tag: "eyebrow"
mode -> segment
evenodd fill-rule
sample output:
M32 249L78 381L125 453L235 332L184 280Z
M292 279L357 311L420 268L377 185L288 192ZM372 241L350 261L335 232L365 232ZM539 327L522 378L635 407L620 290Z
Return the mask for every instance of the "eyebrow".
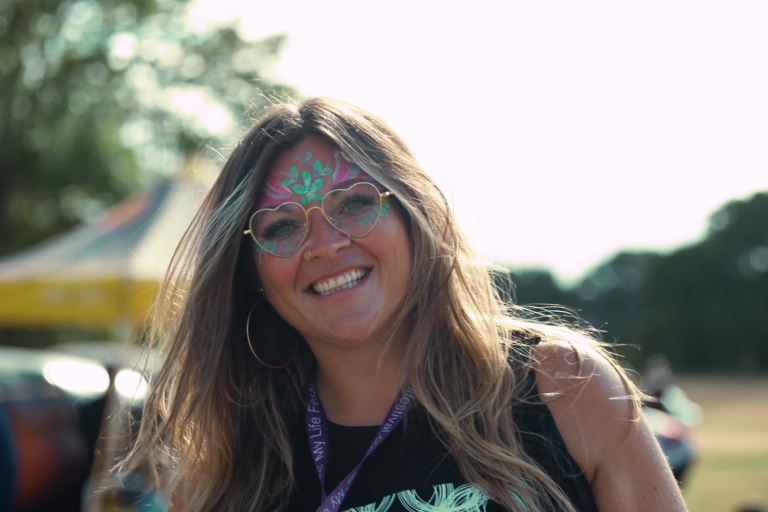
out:
M335 190L349 188L354 185L358 183L369 183L375 185L381 186L376 180L369 176L365 176L361 177L355 177L344 181L335 185L333 189L329 190L329 192Z

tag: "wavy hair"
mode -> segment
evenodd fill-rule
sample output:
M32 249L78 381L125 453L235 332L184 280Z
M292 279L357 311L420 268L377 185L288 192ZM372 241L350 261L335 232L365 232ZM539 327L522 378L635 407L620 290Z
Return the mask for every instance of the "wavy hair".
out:
M160 340L168 356L148 395L136 444L122 466L125 470L149 463L159 484L175 504L183 503L184 510L277 510L290 494L293 484L291 429L303 411L303 386L315 359L302 337L267 304L255 309L252 334L260 345L299 344L297 355L283 371L265 368L251 356L245 338L245 322L249 309L258 300L252 243L242 234L273 158L311 134L331 140L343 154L392 192L404 210L411 246L411 285L393 311L394 333L404 327L409 336L401 376L410 383L436 434L457 463L464 478L513 511L575 510L557 484L522 450L512 411L529 390L525 383L533 364L525 358L526 339L559 340L590 345L606 354L600 342L565 326L545 325L500 302L490 269L478 261L454 220L448 202L399 137L380 119L358 108L336 100L317 98L298 104L278 104L262 116L235 147L174 256L154 316L150 339ZM631 383L623 377L629 393L637 393Z

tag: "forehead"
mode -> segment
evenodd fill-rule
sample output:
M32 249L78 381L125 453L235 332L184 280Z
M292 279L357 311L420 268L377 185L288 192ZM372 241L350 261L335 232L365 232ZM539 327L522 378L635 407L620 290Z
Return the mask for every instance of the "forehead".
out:
M273 161L269 173L271 175L280 174L284 171L292 166L297 166L302 167L302 164L311 164L316 160L328 163L334 161L334 153L338 148L329 140L323 137L317 136L310 136L303 139L293 146L285 150L281 151ZM312 156L307 160L307 152Z
M372 181L370 177L353 163L346 161L336 146L328 139L318 136L309 136L290 148L279 153L273 161L265 179L264 185L256 202L255 209L270 208L286 202L294 202L306 205L319 204L326 193L344 183L354 180Z

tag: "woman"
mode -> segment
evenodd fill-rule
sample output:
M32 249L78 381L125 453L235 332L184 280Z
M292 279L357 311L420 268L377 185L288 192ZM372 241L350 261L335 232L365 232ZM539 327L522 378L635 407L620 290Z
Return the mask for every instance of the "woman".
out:
M175 257L155 319L154 335L167 342L168 357L148 400L139 441L128 463L135 465L148 458L172 496L172 505L183 510L516 510L685 510L682 498L656 442L639 414L638 392L599 343L570 329L522 320L518 311L502 309L487 269L478 262L455 223L443 196L395 133L375 116L339 101L313 98L297 106L276 105L249 131L233 151Z

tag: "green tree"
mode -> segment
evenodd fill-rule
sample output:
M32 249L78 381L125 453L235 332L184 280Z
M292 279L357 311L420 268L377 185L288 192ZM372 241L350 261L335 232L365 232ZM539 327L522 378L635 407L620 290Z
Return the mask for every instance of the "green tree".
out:
M511 278L514 284L515 302L522 305L529 305L533 304L542 305L559 305L577 309L581 306L577 296L572 291L564 289L558 284L552 274L547 269L527 268L511 272Z
M249 122L249 116L274 101L297 95L295 89L269 80L266 73L287 41L281 34L254 42L242 41L232 24L199 30L187 22L187 2L180 0L140 0L133 2L110 0L6 0L0 3L0 240L0 256L13 253L91 219L128 194L180 169L188 157L209 149L224 152ZM0 344L44 346L67 338L102 337L106 334L80 331L5 331L0 331Z
M631 329L644 314L646 309L646 300L642 293L647 277L649 264L661 256L650 252L631 252L625 251L619 253L584 276L573 291L581 301L581 312L584 319L602 331L604 340L617 343L617 351L636 367L641 367L643 360L648 355L645 350L638 351L635 341L628 335Z
M650 351L665 352L676 367L687 370L736 371L768 371L768 323L765 316L768 311L768 193L759 193L748 199L732 201L714 213L710 220L710 231L703 241L658 259L649 266L648 279L643 292L648 307L644 315L632 329L630 336Z
M572 289L561 289L547 271L522 272L514 277L520 304L537 303L562 304L576 309L584 320L603 331L606 341L618 341L620 353L639 369L649 355L659 352L667 356L675 369L686 371L761 372L768 370L768 323L765 319L768 309L768 193L763 192L746 199L729 202L711 216L709 231L703 240L665 255L648 252L622 252L589 273ZM638 350L623 345L637 346Z
M90 219L128 193L160 176L176 173L188 155L201 151L207 144L218 149L228 144L247 122L247 114L269 103L270 98L294 95L294 89L265 80L264 72L278 56L286 38L278 35L251 44L240 39L232 25L199 32L185 22L186 2L175 0L124 2L109 0L11 0L0 4L0 234L0 255L14 252L62 231L83 220Z

